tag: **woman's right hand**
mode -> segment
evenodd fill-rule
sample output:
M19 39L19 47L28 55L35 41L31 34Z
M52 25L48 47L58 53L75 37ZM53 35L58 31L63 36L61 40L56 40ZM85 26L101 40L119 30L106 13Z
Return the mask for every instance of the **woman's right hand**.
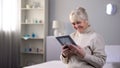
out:
M62 48L62 56L65 57L71 57L73 54L69 47L66 45L65 44Z

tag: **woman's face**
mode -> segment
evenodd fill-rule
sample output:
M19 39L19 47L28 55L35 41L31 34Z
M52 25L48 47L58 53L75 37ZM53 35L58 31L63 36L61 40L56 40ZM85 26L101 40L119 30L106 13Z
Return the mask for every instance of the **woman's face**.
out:
M81 21L71 22L73 27L74 27L74 29L81 33L84 32L85 29L89 26L87 21L85 20L79 20Z

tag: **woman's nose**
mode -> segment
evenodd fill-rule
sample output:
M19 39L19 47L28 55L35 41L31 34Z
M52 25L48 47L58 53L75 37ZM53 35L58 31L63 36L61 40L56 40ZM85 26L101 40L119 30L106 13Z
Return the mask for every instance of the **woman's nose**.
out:
M77 29L79 25L77 24L75 24L75 26Z

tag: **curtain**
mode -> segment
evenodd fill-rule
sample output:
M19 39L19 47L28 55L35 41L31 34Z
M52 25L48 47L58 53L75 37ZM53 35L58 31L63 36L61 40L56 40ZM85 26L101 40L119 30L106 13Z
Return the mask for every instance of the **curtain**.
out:
M0 68L20 68L20 28L19 17L18 6L17 1L19 0L0 0Z

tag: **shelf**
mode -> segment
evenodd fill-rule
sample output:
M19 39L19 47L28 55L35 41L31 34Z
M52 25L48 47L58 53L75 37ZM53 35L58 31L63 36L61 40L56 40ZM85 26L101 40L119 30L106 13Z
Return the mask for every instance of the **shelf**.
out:
M30 38L26 39L22 37L23 40L43 40L45 38Z
M43 8L21 8L21 10L43 10Z
M21 52L24 54L42 54L43 55L45 53L41 52Z
M22 25L43 25L45 23L22 23Z

